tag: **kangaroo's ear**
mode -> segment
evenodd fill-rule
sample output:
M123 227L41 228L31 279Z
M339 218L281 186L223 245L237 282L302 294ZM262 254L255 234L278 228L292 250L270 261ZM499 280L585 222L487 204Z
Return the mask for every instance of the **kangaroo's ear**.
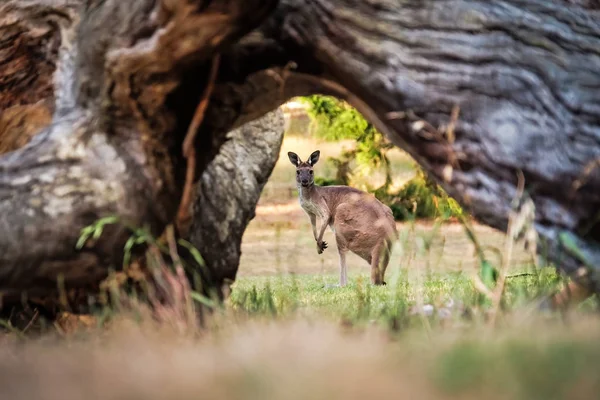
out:
M301 161L297 154L293 152L288 152L288 156L291 163L296 166L300 165Z
M310 156L307 162L312 166L314 166L318 161L320 156L320 152L319 150L315 150Z

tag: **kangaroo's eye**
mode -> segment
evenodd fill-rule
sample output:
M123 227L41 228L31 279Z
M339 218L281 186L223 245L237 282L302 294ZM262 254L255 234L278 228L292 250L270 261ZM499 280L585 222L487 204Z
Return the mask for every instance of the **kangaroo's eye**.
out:
M313 175L313 171L311 169L310 171L310 175Z
M299 173L301 172L297 170L296 173L297 171L297 175L301 174Z

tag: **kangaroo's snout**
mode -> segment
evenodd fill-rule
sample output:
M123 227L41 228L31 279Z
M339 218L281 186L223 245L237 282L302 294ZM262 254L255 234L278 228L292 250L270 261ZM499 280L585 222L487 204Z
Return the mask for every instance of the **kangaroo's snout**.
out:
M304 187L308 187L314 183L314 177L313 173L312 168L306 167L304 168L299 168L297 171L297 183Z

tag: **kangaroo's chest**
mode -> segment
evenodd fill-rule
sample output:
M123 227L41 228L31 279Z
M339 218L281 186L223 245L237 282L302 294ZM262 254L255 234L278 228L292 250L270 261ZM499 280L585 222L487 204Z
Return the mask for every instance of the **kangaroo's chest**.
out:
M323 216L324 212L323 207L322 205L309 198L306 198L300 197L299 202L300 202L300 206L308 213L314 214L318 216Z

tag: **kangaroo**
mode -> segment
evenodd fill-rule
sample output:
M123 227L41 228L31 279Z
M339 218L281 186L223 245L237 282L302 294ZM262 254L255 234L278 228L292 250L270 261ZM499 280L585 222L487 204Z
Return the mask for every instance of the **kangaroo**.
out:
M367 261L371 267L371 283L375 285L385 284L384 279L385 271L390 259L393 240L397 239L398 235L391 209L366 192L346 186L330 186L322 187L314 184L314 165L318 162L321 151L317 150L312 153L306 162L301 161L296 153L288 152L289 161L296 167L296 181L298 189L300 205L307 214L311 222L313 234L317 245L317 251L320 255L327 247L327 243L322 240L327 226L334 232L339 255L340 275L339 287L344 287L347 283L346 252L351 251ZM321 220L321 226L317 231L317 219Z

